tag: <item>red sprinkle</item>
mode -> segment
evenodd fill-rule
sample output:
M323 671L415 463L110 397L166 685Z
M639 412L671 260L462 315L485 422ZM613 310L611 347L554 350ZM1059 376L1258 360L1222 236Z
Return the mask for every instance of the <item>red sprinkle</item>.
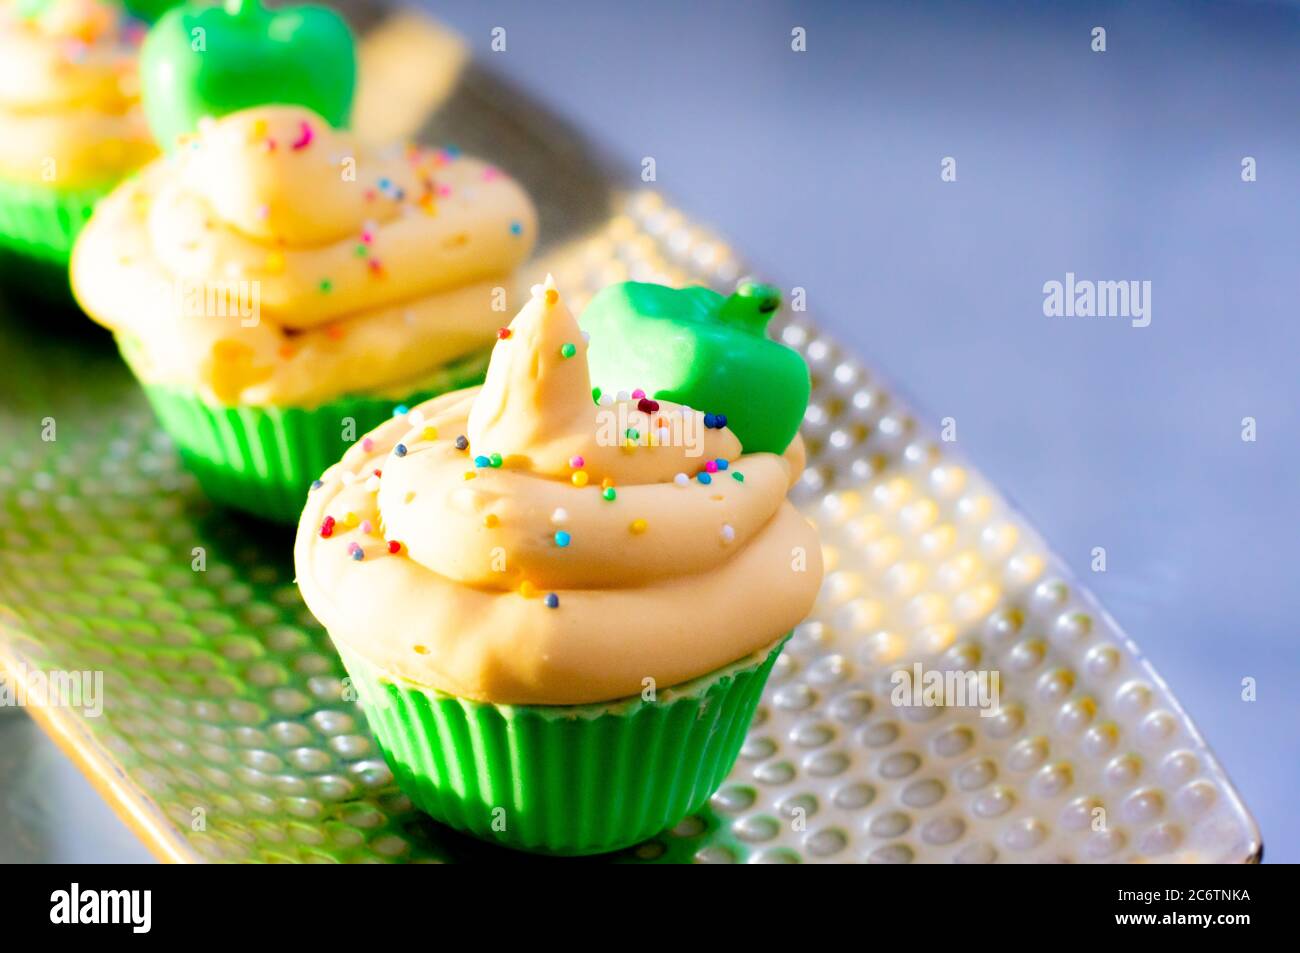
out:
M503 327L498 329L497 335L499 339L504 340L510 338L512 333L511 329L507 327Z
M399 541L391 540L388 544L388 550L390 554L396 554L400 552L402 545Z
M326 516L320 528L320 536L323 538L328 538L332 536L333 531L335 524L335 519L331 516Z
M643 397L638 402L638 410L647 414L659 411L659 402Z
M382 470L376 469L372 471L376 477L382 478Z

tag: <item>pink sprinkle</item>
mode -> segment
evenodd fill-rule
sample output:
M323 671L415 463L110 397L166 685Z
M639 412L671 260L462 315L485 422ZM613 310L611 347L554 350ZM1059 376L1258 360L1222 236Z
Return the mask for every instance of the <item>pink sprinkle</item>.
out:
M270 213L269 205L260 205L257 211L258 218L264 219L268 218Z
M368 245L373 243L373 233L368 230L362 231L361 238L362 242Z
M362 447L366 452L370 451L373 447L373 441L370 437L365 437L362 442Z
M632 391L631 397L638 400L646 396L644 389L638 389Z
M349 543L348 551L350 554L354 552L361 548L355 540Z
M716 461L710 460L705 465L705 471L711 474L718 472L718 467Z
M493 181L500 176L500 172L494 167L489 166L484 171L482 177L484 181Z
M450 186L446 185L439 185L437 188L438 195L445 198L452 194L452 190Z
M585 464L585 460L583 456L578 455L571 458L570 465L573 469L579 469L583 468Z
M360 526L362 533L368 535L372 533L373 527L370 520L363 520Z
M314 139L314 131L311 125L307 121L302 121L300 125L300 133L299 138L292 143L293 150L298 151L304 149L310 145Z

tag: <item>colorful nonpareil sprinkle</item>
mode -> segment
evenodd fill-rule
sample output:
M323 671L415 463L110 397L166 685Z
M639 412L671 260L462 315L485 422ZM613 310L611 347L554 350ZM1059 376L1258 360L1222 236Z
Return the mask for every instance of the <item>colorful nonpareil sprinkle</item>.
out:
M544 601L546 606L553 609L559 607L559 596L553 592L547 594Z
M582 469L585 465L585 458L580 455L576 455L570 458L569 464L572 469Z
M687 487L690 481L688 476L684 473L679 473L674 476L673 481L675 485L681 488Z
M638 400L638 410L644 413L650 413L657 412L660 408L659 402L643 397Z
M438 435L438 431L436 427L432 426L425 426L421 435L421 439L432 441L437 439Z
M511 329L507 327L502 327L498 329L497 334L498 339L503 340L509 339L511 337L512 333Z
M572 484L576 487L583 487L587 485L589 479L588 474L584 471L577 471L572 474L571 479Z
M564 358L572 358L576 353L576 348L574 344L570 343L565 343L560 350L561 356Z
M457 450L466 451L469 445L467 437L464 435L458 435L455 440L455 446Z
M291 147L294 151L300 151L310 146L314 139L315 133L311 124L306 121L302 121L300 125L300 130L298 138L292 142Z
M563 548L567 547L571 541L571 536L567 531L555 531L554 540L556 546Z
M312 480L311 487L312 490L316 490L320 489L323 485L323 483L320 479Z
M482 468L491 466L491 461L489 457L485 455L479 455L474 458L474 466Z
M558 524L562 524L566 522L568 518L567 510L560 508L556 508L551 515L551 522Z
M706 472L711 474L718 472L718 466L715 460L706 461L705 468Z
M390 540L388 543L388 552L391 554L399 554L402 549L402 543L396 540Z
M612 487L607 487L601 492L604 499L611 502L615 500L617 495L615 489Z
M489 465L493 468L501 468L503 464L503 458L501 454L494 452L489 457Z
M410 412L409 408L404 404L400 404L394 407L392 414L395 417L405 416Z
M395 455L399 457L405 457L408 451L406 446L401 443L395 444L394 451Z
M499 524L499 517L495 514L489 513L484 516L484 526L489 529L496 528Z
M706 471L702 471L697 474L697 480L702 484L707 485L712 482L712 476Z
M720 538L724 544L728 544L734 541L735 537L735 529L729 524L725 524L721 527Z
M743 473L739 471L733 471L732 474L733 479L739 482L743 483L745 478Z
M639 518L631 522L629 528L632 533L638 535L643 534L648 528L647 520Z
M331 516L326 516L323 521L319 531L321 538L328 538L332 536L336 523L335 518Z
M536 588L533 583L527 580L520 582L519 593L523 598L528 599L534 597L536 594Z
M724 471L728 470L729 464L725 458L718 458L715 462L717 470Z
M362 441L362 447L364 451L369 452L373 449L374 444L373 439L369 437L365 437Z
M522 234L523 228L522 223L515 221L510 224L510 231L512 235L518 236Z

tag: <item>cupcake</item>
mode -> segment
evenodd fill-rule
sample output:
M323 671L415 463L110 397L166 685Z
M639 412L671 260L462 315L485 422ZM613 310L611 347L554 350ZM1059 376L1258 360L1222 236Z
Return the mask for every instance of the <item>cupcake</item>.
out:
M141 108L137 58L142 28L119 4L98 0L31 0L0 4L0 264L26 288L66 294L66 268L73 241L98 200L123 177L153 157L156 151Z
M381 424L324 473L301 515L295 549L297 579L307 605L327 628L399 783L415 803L435 819L498 844L561 855L603 852L635 844L701 807L731 769L780 646L813 604L823 574L817 536L785 496L803 466L803 449L797 435L782 452L747 452L718 412L704 412L634 391L610 396L592 387L586 338L549 278L499 336L483 386L439 396Z
M330 118L301 103L253 106L216 117L192 117L205 103L172 90L164 99L147 101L150 117L172 151L103 199L75 247L71 269L74 291L85 312L116 334L122 352L187 465L211 499L267 518L292 523L301 512L309 483L350 443L399 408L481 380L492 342L514 291L513 272L532 250L537 222L531 201L514 181L494 167L450 149L372 148L337 126L347 115L338 90L304 87L299 94L329 112ZM204 16L211 43L217 26L244 34L252 29L217 7L194 13L175 9L158 24L164 39L175 18ZM146 41L148 71L159 33Z

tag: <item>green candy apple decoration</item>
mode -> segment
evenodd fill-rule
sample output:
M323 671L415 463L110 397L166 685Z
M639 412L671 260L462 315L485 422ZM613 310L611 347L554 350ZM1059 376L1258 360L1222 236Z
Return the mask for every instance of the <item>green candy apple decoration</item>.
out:
M356 79L355 45L350 29L337 13L320 6L291 6L269 11L256 0L227 0L221 5L188 4L168 11L151 29L143 44L141 65L145 111L156 138L167 149L173 148L181 136L194 133L202 117L219 117L249 107L266 104L295 104L309 107L335 127L347 126Z
M728 298L702 286L677 289L649 283L627 282L605 288L590 301L579 322L589 334L588 359L593 383L606 392L641 389L650 396L684 404L706 414L706 426L721 416L747 452L782 453L794 438L807 407L811 379L804 359L795 351L767 337L766 328L781 303L778 289L746 281Z

